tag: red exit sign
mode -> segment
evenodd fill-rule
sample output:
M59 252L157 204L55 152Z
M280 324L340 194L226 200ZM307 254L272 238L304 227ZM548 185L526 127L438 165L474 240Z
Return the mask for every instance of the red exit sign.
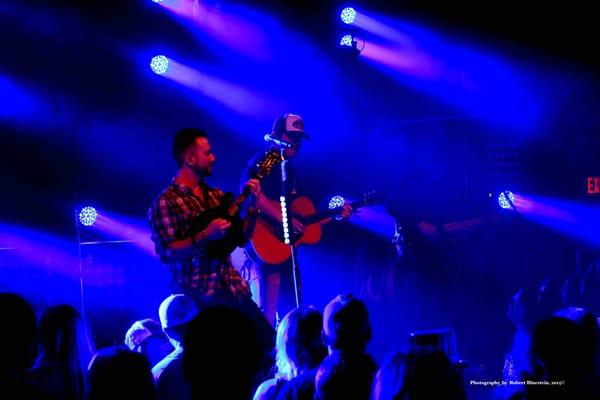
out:
M600 194L600 177L588 177L587 180L587 193L591 195Z

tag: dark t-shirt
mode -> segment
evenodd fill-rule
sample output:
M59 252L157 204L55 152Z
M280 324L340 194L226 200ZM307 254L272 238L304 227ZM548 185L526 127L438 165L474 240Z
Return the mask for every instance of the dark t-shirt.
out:
M377 365L371 356L367 354L346 354L336 350L323 361L315 379L315 398L368 400L370 396L373 379L377 371Z
M350 392L357 397L344 397L349 398L368 399L372 382L377 370L377 365L371 356L367 354L363 354L353 357L340 357L344 360L345 366L342 372L342 379L348 378L352 378L352 382L346 382L346 385L351 388ZM316 396L316 386L315 381L319 367L308 371L284 384L278 395L277 400L313 400Z
M318 368L311 369L303 374L296 377L283 385L278 395L277 400L313 400L315 392L315 379Z

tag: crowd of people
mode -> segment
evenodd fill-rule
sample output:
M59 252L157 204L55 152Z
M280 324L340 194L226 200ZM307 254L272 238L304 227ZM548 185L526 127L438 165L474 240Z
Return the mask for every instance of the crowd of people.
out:
M153 318L135 321L124 334L123 345L95 349L92 332L77 310L69 305L50 306L38 315L23 297L14 293L0 293L0 310L6 321L0 335L4 348L0 365L0 397L8 399L182 399L374 399L466 399L468 382L443 349L421 346L391 353L379 367L367 350L372 334L368 311L363 301L351 295L340 295L331 300L322 312L314 306L301 306L290 311L278 324L274 348L269 353L262 350L260 333L244 308L220 304L201 307L186 294L171 295L162 302L158 310L158 321ZM519 290L510 302L509 317L515 325L514 342L505 359L504 370L497 373L505 380L522 383L489 389L489 399L600 399L598 388L600 370L598 320L594 314L580 307L565 307L548 299L547 285L534 290Z

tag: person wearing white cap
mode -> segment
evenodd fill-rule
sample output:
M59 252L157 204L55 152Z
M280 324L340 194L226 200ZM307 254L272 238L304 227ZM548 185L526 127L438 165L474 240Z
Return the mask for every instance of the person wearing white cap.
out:
M198 312L196 304L192 298L183 294L176 294L168 297L162 302L159 308L159 316L162 328L171 343L175 349L167 356L152 368L152 372L157 388L159 399L180 399L184 400L190 398L190 390L189 386L184 379L182 362L183 358L183 334L188 323L195 317Z
M142 319L134 322L125 334L124 344L131 350L143 354L148 360L151 366L156 364L173 351L173 348L159 323L152 319Z
M295 170L289 161L293 160L299 151L303 140L310 138L304 131L304 122L301 116L294 114L285 114L275 120L269 137L292 145L282 150L285 158L286 177L284 189L282 183L282 174L280 168L274 168L269 175L265 176L261 182L261 193L257 198L257 208L268 218L280 224L282 220L281 211L270 203L278 201L281 195L288 197L296 195L296 175ZM282 316L295 307L293 280L291 268L288 262L283 265L271 265L259 262L253 263L249 258L242 271L249 283L253 299L261 309L270 323L275 325L276 313ZM246 181L248 177L252 176L254 166L263 152L259 152L251 158L246 169L242 175L242 181ZM299 220L293 218L291 222L294 232L303 232L303 227ZM277 142L271 142L273 148L278 148Z
M349 294L335 296L326 306L323 313L323 340L328 347L329 355L321 364L313 381L315 389L314 394L316 399L336 399L340 398L369 399L373 379L377 371L377 365L374 359L366 352L366 348L371 339L372 331L368 311L363 301Z

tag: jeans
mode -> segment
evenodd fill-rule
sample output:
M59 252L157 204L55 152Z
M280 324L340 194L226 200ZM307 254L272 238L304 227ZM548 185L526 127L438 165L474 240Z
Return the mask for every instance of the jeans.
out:
M267 264L260 264L253 262L248 256L242 267L241 275L248 281L252 295L252 298L265 315L268 321L274 326L290 311L296 307L294 281L291 262L275 266ZM298 273L298 286L300 290L300 277Z

